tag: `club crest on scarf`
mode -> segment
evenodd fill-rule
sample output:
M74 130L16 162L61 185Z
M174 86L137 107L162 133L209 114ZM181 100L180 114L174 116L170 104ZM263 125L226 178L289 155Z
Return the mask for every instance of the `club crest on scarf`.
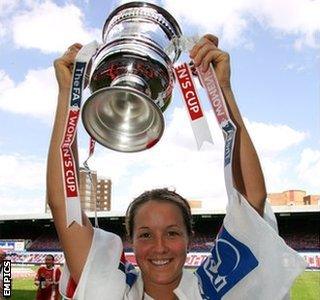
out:
M205 299L220 299L243 278L255 268L258 266L258 262L256 258L248 247L230 235L226 229L222 227L216 239L210 255L196 272L196 274L199 280L199 286L202 298Z

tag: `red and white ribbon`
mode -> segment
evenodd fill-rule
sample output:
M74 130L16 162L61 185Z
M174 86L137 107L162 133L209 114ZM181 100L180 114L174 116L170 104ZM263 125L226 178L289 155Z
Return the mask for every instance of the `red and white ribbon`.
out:
M205 89L215 114L218 122L221 128L223 129L228 121L234 125L229 115L224 98L215 73L212 65L210 65L207 71L203 72L202 66L197 68L196 67L198 76L202 85Z
M233 151L234 147L236 132L236 127L231 118L228 111L223 94L219 85L214 69L212 65L210 65L207 71L203 73L203 70L201 66L197 68L197 72L200 79L202 85L206 91L220 127L221 127L225 137L225 150L224 157L225 175L225 179L227 191L229 195L234 191L233 185L232 164Z
M88 63L98 48L98 44L95 41L81 48L75 60L73 72L72 84L69 99L69 107L67 120L65 126L64 136L62 140L60 148L61 152L61 159L63 175L63 179L65 196L66 210L67 226L70 226L74 221L81 225L82 225L81 203L80 200L77 170L71 147L75 139L80 112L83 87Z
M184 99L184 102L188 111L193 132L197 142L198 149L200 149L203 143L206 141L213 143L210 131L204 114L201 105L195 86L192 73L190 68L188 64L184 63L174 68L174 72L177 80L179 83L180 89Z
M204 72L201 66L196 68L201 84L206 91L216 117L225 137L225 153L224 158L226 186L228 193L232 193L233 189L232 162L232 158L236 133L236 127L229 115L225 100L217 79L213 66L211 64L206 72ZM191 100L191 103L188 103L188 96L196 95L194 84L193 82L190 67L184 64L175 68L176 77L178 81L188 109L192 124L192 127L197 141L198 147L210 136L210 141L212 141L211 135L206 120L200 122L205 122L205 125L202 124L198 127L194 120L203 120L203 114L198 97L197 95L195 101ZM178 45L181 51L190 51L199 40L199 37L180 37L178 40L174 41L173 46ZM188 92L190 88L192 92Z

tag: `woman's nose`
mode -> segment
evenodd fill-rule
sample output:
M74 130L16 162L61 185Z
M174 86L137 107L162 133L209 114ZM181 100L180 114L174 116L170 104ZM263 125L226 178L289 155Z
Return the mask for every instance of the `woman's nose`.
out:
M157 237L155 240L154 248L157 252L162 253L166 252L168 249L166 239L162 237Z

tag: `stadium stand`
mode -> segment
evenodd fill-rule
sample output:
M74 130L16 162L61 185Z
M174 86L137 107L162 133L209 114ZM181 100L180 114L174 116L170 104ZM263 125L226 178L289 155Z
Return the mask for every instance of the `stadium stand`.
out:
M34 264L38 264L43 263L46 253L49 252L55 254L57 263L64 263L64 258L52 220L48 218L46 219L25 219L0 221L1 230L0 233L0 241L17 240L25 240L25 251L11 251L9 253L13 263ZM310 263L319 266L320 240L319 234L320 230L319 226L319 211L314 212L284 213L276 213L279 229L279 233L292 248L303 253L308 256ZM216 215L212 214L210 215L194 215L194 236L191 242L189 250L193 254L189 260L197 259L197 255L201 257L209 252L214 242L214 238L219 230L223 220L223 214ZM100 228L116 233L123 239L125 252L132 254L132 247L129 240L126 239L123 217L104 217L99 220ZM310 253L314 253L314 257L309 256Z
M303 231L289 232L282 233L282 236L288 245L294 249L298 251L319 251L320 245L319 234L314 232L306 232L304 229ZM25 247L28 252L51 252L62 251L59 242L57 235L54 233L46 233L41 235ZM209 252L214 242L214 237L217 232L212 235L200 233L196 232L190 244L189 251L196 252ZM131 244L124 236L122 236L124 247L125 252L133 252Z
M9 251L8 256L13 264L43 264L45 260L45 258L47 254L46 252L10 252ZM52 252L48 252L48 253L53 254L55 258L55 262L58 264L63 264L64 262L64 256L62 252L56 253Z
M61 249L57 235L54 233L44 233L31 243L27 248L28 251L61 251Z

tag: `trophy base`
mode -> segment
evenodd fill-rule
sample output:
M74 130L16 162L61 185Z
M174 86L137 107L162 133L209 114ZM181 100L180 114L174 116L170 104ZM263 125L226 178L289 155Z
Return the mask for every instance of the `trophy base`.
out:
M133 88L121 86L115 86L100 89L92 94L86 101L83 107L82 114L83 123L86 130L92 138L102 145L113 150L123 152L138 152L150 148L156 144L162 136L164 129L164 119L160 108L147 96L143 93Z

